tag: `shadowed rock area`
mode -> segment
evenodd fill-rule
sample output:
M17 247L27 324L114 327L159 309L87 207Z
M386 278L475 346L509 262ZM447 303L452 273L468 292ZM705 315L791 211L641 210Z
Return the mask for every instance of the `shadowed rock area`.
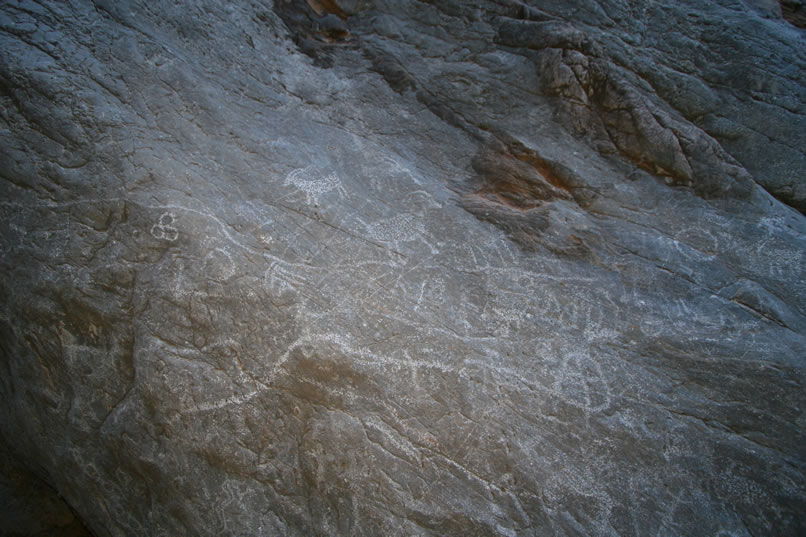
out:
M2 536L7 537L37 536L42 537L91 537L81 522L59 496L57 492L48 486L28 469L21 467L6 448L0 452L0 518L2 522Z
M800 1L732 0L569 0L444 0L50 1L10 0L0 4L0 489L9 535L178 536L796 536L806 534L806 74L806 42Z

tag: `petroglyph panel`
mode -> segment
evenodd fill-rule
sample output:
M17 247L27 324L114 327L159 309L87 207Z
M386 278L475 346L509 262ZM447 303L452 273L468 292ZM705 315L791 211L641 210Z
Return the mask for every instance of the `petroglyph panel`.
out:
M753 183L780 182L776 195L798 202L804 145L798 67L806 64L797 28L750 2L557 2L440 1L358 2L99 2L0 2L0 350L0 435L24 466L35 468L97 535L433 537L803 535L806 494L803 447L806 224L802 214ZM692 185L653 174L664 160L652 132L689 163ZM650 151L630 150L633 135ZM460 201L474 195L473 213Z

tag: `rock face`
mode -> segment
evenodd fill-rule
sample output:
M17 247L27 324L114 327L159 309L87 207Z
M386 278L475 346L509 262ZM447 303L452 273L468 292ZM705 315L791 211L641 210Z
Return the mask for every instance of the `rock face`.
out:
M745 0L572 1L460 0L46 1L10 0L0 5L0 265L0 436L17 462L4 465L4 483L25 468L64 499L58 527L81 535L68 513L75 513L95 536L285 536L802 535L806 533L806 362L806 33L781 18L800 5ZM28 496L3 486L17 506Z
M12 537L19 536L64 537L87 537L91 536L70 509L53 489L15 461L15 457L4 448L0 460L0 497L3 501L0 507L0 520L2 520L2 535Z

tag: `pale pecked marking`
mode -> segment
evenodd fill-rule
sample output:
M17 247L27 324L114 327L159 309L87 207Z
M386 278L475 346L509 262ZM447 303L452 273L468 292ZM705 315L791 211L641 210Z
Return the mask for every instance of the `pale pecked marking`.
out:
M334 191L343 196L347 196L347 193L342 184L341 180L336 174L332 173L323 176L319 174L310 167L292 170L287 176L283 184L286 186L293 186L305 193L307 205L318 204L321 195Z
M153 237L171 242L177 240L178 236L178 230L173 225L176 221L175 215L171 212L165 212L159 217L158 222L152 226L150 232Z

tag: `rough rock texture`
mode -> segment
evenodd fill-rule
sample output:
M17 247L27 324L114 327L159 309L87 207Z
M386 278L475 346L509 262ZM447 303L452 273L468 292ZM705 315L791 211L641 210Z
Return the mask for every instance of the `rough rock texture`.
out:
M806 396L804 390L806 347L806 33L781 18L797 4L745 0L568 1L454 0L52 1L9 0L0 5L0 436L14 453L3 474L25 467L58 493L95 536L287 536L802 535L806 533ZM5 505L26 499L4 484Z
M24 467L21 467L6 448L0 454L0 520L2 524L0 535L7 537L91 537L75 515L54 490Z
M780 6L782 11L782 16L794 25L802 28L806 28L806 6L802 0L781 0Z

